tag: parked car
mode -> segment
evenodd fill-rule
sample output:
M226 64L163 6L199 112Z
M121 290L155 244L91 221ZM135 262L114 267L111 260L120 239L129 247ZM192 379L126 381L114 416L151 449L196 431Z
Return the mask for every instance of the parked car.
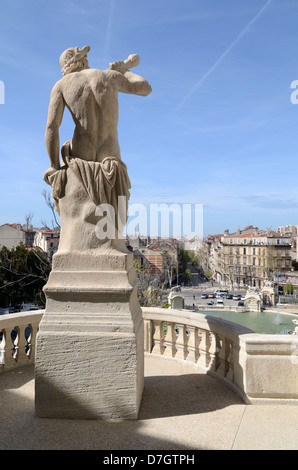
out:
M242 295L241 297L241 301L244 301L245 300L245 296Z
M217 294L226 295L228 294L228 290L226 289L218 289L214 292L215 296Z
M221 294L217 294L216 297L218 299L222 299L223 297L223 295Z
M233 298L233 300L239 300L237 301L241 300L241 295L234 295Z
M211 301L209 301L208 300L207 305L214 305L214 303L211 299Z
M7 307L5 308L0 308L0 315L5 314L9 314L17 312L15 311L17 310L13 307Z
M233 299L233 295L231 294L227 294L226 297L226 299Z
M214 294L208 294L208 298L214 298Z
M219 299L221 300L217 300L217 305L219 305L223 306L224 304L223 299Z
M207 299L208 297L209 296L205 293L202 293L201 295L201 299Z
M238 307L244 307L245 305L243 301L239 301L238 303Z

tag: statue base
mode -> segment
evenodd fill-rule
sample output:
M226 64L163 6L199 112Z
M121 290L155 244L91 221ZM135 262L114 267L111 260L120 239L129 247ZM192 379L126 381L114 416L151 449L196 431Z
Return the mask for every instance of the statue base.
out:
M120 252L112 248L100 254L98 250L85 252L69 253L57 252L53 260L53 269L44 290L47 298L46 308L37 337L35 368L35 407L37 416L45 418L100 419L106 420L115 419L137 419L144 384L144 338L142 312L137 301L137 284L132 253Z

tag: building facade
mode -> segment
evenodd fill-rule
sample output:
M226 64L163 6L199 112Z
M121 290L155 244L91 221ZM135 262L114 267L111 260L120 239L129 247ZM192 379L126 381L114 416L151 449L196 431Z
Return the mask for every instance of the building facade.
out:
M0 249L4 246L9 250L16 247L21 243L28 248L32 248L34 244L34 237L35 231L32 226L27 224L23 225L15 223L13 224L4 224L0 226Z
M41 229L36 231L34 241L34 246L39 247L46 255L49 261L52 261L52 258L58 249L60 237L60 232L57 230Z
M264 282L268 280L274 281L274 276L290 271L291 266L291 239L277 232L270 231L266 232L255 229L252 231L238 231L230 235L227 230L221 240L221 259L220 268L222 276L222 283L233 288L247 286L257 287L260 288L264 286Z

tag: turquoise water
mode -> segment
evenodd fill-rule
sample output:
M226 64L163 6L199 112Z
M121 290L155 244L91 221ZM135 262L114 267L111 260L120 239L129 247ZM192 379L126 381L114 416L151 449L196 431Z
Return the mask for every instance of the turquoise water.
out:
M220 311L199 311L196 313L211 316L239 324L248 328L257 333L266 334L288 334L294 331L295 326L293 323L293 319L298 318L298 316L293 316L279 313L261 312L242 312Z

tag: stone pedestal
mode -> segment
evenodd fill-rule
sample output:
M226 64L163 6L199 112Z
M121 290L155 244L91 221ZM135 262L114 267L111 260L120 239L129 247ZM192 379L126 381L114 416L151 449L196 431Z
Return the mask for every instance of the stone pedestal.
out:
M37 417L49 418L100 419L137 419L140 402L142 397L144 374L144 338L142 313L137 300L137 282L133 262L133 254L110 248L104 252L93 250L64 253L62 249L54 256L53 269L45 289L47 300L46 309L37 338L35 369L35 404Z

